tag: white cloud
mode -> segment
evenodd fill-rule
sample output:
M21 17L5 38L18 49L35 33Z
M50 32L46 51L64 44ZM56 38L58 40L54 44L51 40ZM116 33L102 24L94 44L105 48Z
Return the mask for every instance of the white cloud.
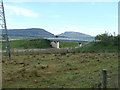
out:
M53 18L58 18L56 19L63 17L60 15L54 15Z
M97 28L90 28L90 30L101 31L105 31L107 29L105 28L99 27Z
M116 15L114 16L112 17L118 19L118 15Z
M111 33L110 31L107 31L111 29L104 27L98 27L92 28L94 27L89 27L77 25L63 25L65 26L61 26L56 29L57 28L51 27L43 27L47 30L48 30L53 33L57 35L58 34L62 33L66 31L71 31L83 33L94 36L96 36L96 35L104 33L106 31L110 32Z
M117 27L105 26L107 27L102 27L92 28L86 29L90 32L88 33L92 33L90 34L95 36L96 35L105 33L105 31L109 33L113 34L113 32L117 32L115 33L118 34L118 30Z
M74 25L66 25L65 28L66 31L80 31L80 26Z
M10 10L10 13L15 13L16 15L20 15L28 17L38 17L38 14L30 10L23 8L14 6L6 5L5 6L5 10L6 8L9 12Z
M6 2L118 2L120 0L3 0Z
M118 30L117 27L108 26L102 27L90 27L75 25L67 25L65 26L64 26L62 30L65 31L71 31L83 33L94 36L96 36L96 35L105 33L105 31L109 33L113 34L113 32L117 32L115 33L118 34Z

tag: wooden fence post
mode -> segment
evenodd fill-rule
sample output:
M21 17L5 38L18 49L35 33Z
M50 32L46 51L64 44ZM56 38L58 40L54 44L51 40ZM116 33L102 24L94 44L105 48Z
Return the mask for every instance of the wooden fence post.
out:
M107 71L108 70L104 69L102 71L102 88L107 88L107 83L106 85L107 81Z

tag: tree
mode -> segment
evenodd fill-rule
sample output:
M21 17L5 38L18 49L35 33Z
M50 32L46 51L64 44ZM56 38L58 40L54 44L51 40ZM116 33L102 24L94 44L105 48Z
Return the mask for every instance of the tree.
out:
M120 35L118 35L114 37L114 44L116 45L120 45Z
M104 45L108 44L113 43L114 39L114 36L111 34L105 32L104 34L98 35L95 37L95 40L100 40L102 44L103 43Z

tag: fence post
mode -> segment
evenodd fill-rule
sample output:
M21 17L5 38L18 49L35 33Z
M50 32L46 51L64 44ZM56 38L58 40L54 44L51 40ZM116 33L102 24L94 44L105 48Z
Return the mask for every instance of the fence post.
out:
M102 71L102 88L107 88L106 81L107 83L107 71L108 70L104 69Z

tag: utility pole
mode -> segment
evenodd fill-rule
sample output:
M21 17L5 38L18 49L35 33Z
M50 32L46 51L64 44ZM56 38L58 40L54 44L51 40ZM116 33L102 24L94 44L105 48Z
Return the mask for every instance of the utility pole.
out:
M10 46L10 45L9 41L7 28L5 16L5 12L3 2L3 0L0 0L0 25L2 29L1 30L3 38L4 39L6 43L6 47L7 51L6 51L10 60L11 57Z

